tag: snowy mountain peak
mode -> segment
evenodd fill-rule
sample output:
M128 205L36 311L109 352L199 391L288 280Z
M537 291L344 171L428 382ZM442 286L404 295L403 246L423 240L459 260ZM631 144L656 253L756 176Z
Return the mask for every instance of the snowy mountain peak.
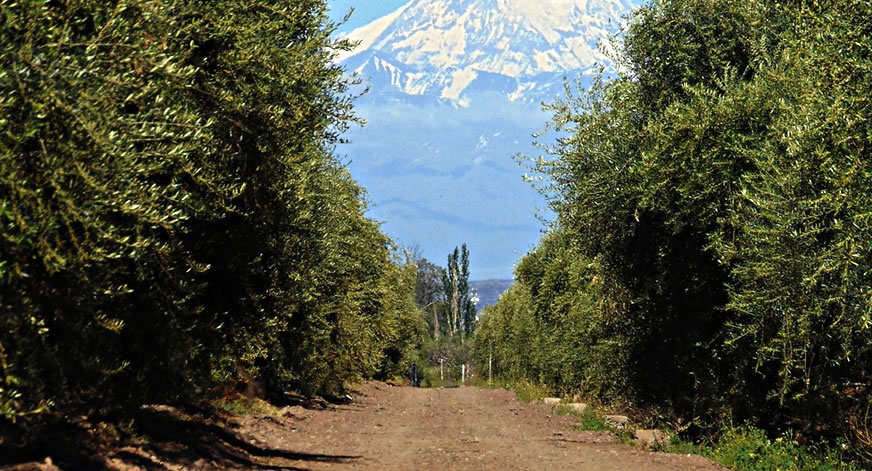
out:
M483 75L497 74L514 80L514 90L501 90L512 101L522 98L539 87L542 75L561 76L569 72L589 73L595 65L607 61L597 47L618 29L622 16L631 12L631 0L413 0L394 12L346 35L349 39L360 41L360 46L354 51L341 56L337 59L366 76L377 74L388 79L391 87L407 95L429 95L463 105L465 92Z

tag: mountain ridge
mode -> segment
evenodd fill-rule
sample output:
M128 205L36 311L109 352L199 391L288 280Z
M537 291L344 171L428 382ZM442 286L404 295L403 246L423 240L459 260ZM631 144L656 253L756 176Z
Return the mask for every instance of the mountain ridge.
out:
M628 0L412 0L392 13L348 33L345 38L361 42L356 50L338 55L337 61L362 76L381 77L375 88L388 87L400 95L427 96L462 107L470 106L474 95L467 92L481 76L499 75L512 85L510 90L499 90L508 101L539 102L543 91L550 91L567 74L593 75L597 65L607 63L607 57L598 48L617 28L623 14L630 11L632 3Z
M479 313L487 306L495 305L502 294L514 285L515 280L511 279L490 279L486 280L477 280L469 282L470 289L474 290L477 296L478 300L476 304L476 308Z

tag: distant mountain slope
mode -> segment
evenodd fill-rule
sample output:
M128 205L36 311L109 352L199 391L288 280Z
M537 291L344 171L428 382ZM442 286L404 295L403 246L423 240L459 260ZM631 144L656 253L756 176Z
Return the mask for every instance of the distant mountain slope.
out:
M470 288L475 290L479 298L476 308L479 312L485 307L491 305L495 305L500 295L510 288L516 282L513 280L484 280L480 281L469 281Z

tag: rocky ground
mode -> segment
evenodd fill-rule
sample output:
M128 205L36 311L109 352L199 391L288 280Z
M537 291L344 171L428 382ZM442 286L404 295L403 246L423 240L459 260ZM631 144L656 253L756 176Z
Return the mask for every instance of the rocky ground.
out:
M0 467L4 470L70 470L93 469L157 471L253 469L288 470L362 470L447 469L494 470L713 470L722 469L702 457L648 452L621 443L609 432L574 431L575 417L554 415L551 406L518 402L512 392L477 388L423 389L390 386L383 383L368 383L355 392L352 402L342 405L315 403L285 408L280 416L239 416L228 413L160 406L144 408L134 419L130 434L116 432L117 440L87 443L88 435L104 435L78 427L79 432L58 436L56 450L42 449L43 455L20 456L17 464Z

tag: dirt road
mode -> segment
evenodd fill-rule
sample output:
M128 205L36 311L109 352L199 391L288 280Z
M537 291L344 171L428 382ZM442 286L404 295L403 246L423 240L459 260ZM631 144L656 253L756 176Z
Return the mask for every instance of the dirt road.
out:
M554 415L550 406L518 402L510 391L473 388L423 389L390 386L383 383L370 383L359 388L350 404L318 408L318 403L285 408L279 416L244 416L190 407L145 406L130 422L133 431L109 433L102 423L86 423L46 438L43 447L9 467L0 456L0 471L59 471L92 469L118 471L214 471L260 469L283 470L545 470L549 471L572 470L622 471L633 470L717 470L722 469L700 457L645 452L620 443L608 432L588 432L572 430L577 418ZM109 436L120 436L118 440L105 440Z
M353 404L330 410L312 412L296 424L296 440L290 439L288 445L296 451L317 456L343 456L345 459L318 461L299 460L294 466L315 470L369 469L376 470L424 469L513 470L622 470L715 470L722 469L700 457L649 453L618 443L609 433L575 431L572 427L577 419L565 416L554 416L549 406L518 402L511 391L472 388L436 389L401 388L372 382L359 391Z

